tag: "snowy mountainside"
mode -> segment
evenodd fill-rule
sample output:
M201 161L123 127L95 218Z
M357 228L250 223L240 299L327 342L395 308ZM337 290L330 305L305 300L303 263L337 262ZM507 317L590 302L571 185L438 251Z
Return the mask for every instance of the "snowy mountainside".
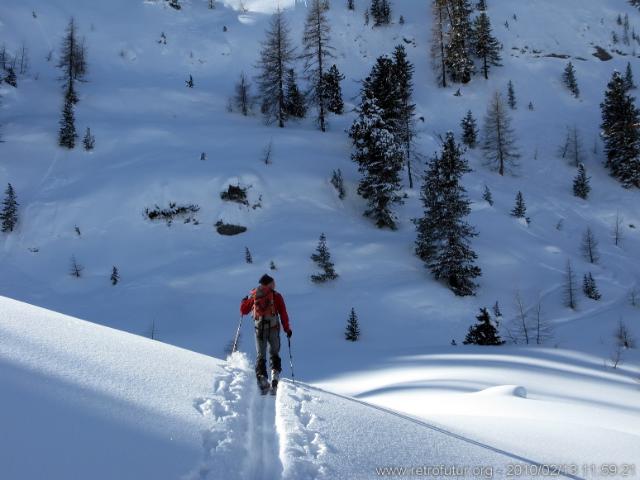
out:
M621 32L615 18L622 13L640 32L640 12L621 0L565 0L561 2L489 0L489 15L503 50L503 67L495 68L487 82L478 75L454 97L457 86L445 89L437 87L429 59L431 15L426 2L393 1L393 25L374 29L363 24L364 0L356 1L356 12L347 11L342 1L331 0L330 20L337 65L346 77L342 84L347 114L330 117L328 133L320 133L310 117L281 129L264 123L258 113L247 118L226 109L241 71L253 82L259 47L276 1L219 1L216 10L208 10L206 0L185 0L179 12L162 2L117 0L97 4L75 0L4 0L0 6L0 41L12 52L26 44L31 66L16 88L0 86L0 187L11 181L19 196L21 220L15 233L0 236L0 295L126 331L220 358L236 328L238 303L274 260L278 289L284 294L292 321L296 374L307 382L413 415L537 461L637 460L639 353L629 348L617 370L607 366L614 346L613 334L620 320L640 339L640 311L629 302L630 293L640 287L640 192L624 189L603 169L602 143L598 140L602 95L614 69L623 71L628 61L640 76L635 48L611 42L611 31ZM356 192L358 177L346 131L353 120L361 83L378 55L387 54L402 42L414 66L420 152L427 158L440 147L439 137L449 129L459 135L461 119L470 108L481 124L491 94L514 82L519 107L512 113L521 159L515 174L501 177L486 167L478 149L466 153L473 171L463 178L473 204L469 220L480 232L473 242L483 272L477 297L458 298L431 277L413 253L415 232L411 219L422 215L418 189L405 189L407 200L398 210L399 231L378 230L363 216L364 203ZM56 57L64 30L72 14L88 44L88 81L80 84L76 119L80 134L89 126L97 139L94 152L60 150L55 140L62 101ZM540 301L542 318L553 326L553 337L542 346L513 345L487 350L461 344L479 308L500 302L506 329L517 319L516 292L531 319ZM557 156L568 126L581 131L593 193L586 202L573 196L570 187L576 169ZM603 297L598 303L581 296L576 311L564 307L563 289L566 260L571 260L579 283L586 272L594 274ZM198 204L197 223L154 224L143 217L143 209L171 202ZM309 257L324 231L340 278L332 284L317 286L308 281L315 268ZM299 46L306 9L304 2L282 2L294 44ZM599 241L601 262L592 266L580 253L580 241L588 226ZM574 62L582 95L576 100L561 83L561 74L569 58ZM353 345L342 338L350 308L358 311L363 337ZM220 195L230 184L247 186L249 207L222 201ZM524 194L530 226L509 216L518 190ZM247 233L232 237L218 236L213 225L219 220L248 227ZM343 171L348 196L341 202L329 181L333 169ZM617 214L622 218L623 242L616 247L610 237ZM573 427L575 447L560 459L550 458L561 449ZM252 353L251 325L245 322L241 350ZM489 389L508 386L525 387L527 398ZM81 279L68 275L72 255L84 268ZM494 207L481 200L485 184L493 190ZM612 53L606 62L594 56L596 45ZM115 264L122 279L114 288L108 279ZM272 165L261 162L267 145L272 144ZM244 263L245 246L253 253L253 264ZM415 170L423 172L424 162L415 162ZM194 89L184 86L193 74Z
M3 479L65 478L124 479L154 478L215 479L259 479L374 478L378 467L420 465L425 462L473 467L482 465L493 466L497 478L503 478L510 462L536 466L535 462L449 432L437 427L303 385L286 382L280 387L277 397L259 395L244 354L236 353L226 362L0 297L0 331L3 341L0 347L0 379L3 385L0 408L3 431L1 455Z

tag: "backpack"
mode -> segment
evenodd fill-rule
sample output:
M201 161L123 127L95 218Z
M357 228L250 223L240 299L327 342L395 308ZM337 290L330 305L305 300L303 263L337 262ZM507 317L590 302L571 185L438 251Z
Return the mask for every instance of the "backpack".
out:
M268 287L264 286L259 286L251 292L251 297L253 300L253 308L252 315L255 320L260 320L264 318L273 318L277 315L275 306L274 295L274 291Z

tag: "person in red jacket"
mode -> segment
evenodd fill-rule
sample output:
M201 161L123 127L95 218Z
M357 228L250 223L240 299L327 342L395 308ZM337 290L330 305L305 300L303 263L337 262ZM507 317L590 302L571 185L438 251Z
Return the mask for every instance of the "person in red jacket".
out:
M260 278L258 287L251 291L249 295L241 301L240 310L242 315L252 314L254 321L256 344L256 355L255 370L258 383L264 392L269 387L276 389L281 369L281 359L279 355L280 345L280 322L288 338L292 335L285 303L282 295L275 290L275 280L266 274ZM271 385L267 377L266 358L267 345L269 349L271 372Z

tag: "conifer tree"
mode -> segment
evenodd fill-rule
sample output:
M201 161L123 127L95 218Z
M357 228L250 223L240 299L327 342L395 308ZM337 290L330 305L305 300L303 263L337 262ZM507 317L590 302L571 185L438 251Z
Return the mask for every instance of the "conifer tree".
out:
M502 66L500 53L501 45L493 35L490 20L487 13L483 12L474 20L473 37L473 53L481 60L482 64L481 69L485 79L489 79L489 72L492 66Z
M5 198L2 204L2 209L0 213L1 231L6 233L13 231L18 221L18 206L17 197L13 186L9 183L5 191Z
M590 272L589 272L583 276L583 293L589 298L596 301L601 299L601 295L597 287L595 280Z
M476 5L476 9L481 12L485 12L487 9L486 0L479 0Z
M120 275L117 267L115 266L113 266L112 271L110 278L110 280L113 286L117 285L120 279Z
M235 90L234 101L236 108L240 111L242 115L247 116L251 111L253 103L253 98L251 94L251 85L248 81L244 73L245 72L241 72L240 77L238 81L235 86Z
M432 0L432 16L433 20L432 29L431 54L432 62L434 70L438 79L438 83L445 89L447 85L448 70L447 63L447 48L446 50L448 31L448 11L447 0Z
M470 20L471 8L468 0L448 0L448 8L450 23L450 30L446 47L446 59L447 67L451 80L455 83L461 83L466 84L471 80L471 76L474 71L474 66L471 56L471 44L472 30Z
M631 64L632 63L628 62L626 67L624 80L625 86L627 90L632 90L636 88L634 81L633 73L632 69Z
M66 93L62 115L59 123L60 125L58 142L60 146L70 149L74 149L77 136L75 126L74 101L75 95L73 89L73 81L69 81L69 87Z
M564 143L559 152L561 157L568 160L571 165L577 167L584 161L584 152L580 133L577 127L573 126L567 130L567 135Z
M346 194L344 183L341 170L337 169L332 172L331 182L334 187L338 193L338 197L342 200Z
M17 88L17 79L16 75L15 70L13 67L9 66L7 70L7 73L4 79L4 82L11 86L15 88Z
M514 86L513 82L509 79L508 86L508 104L511 109L515 110L517 107L517 103L516 99Z
M589 226L583 235L582 241L581 248L582 253L586 260L593 264L599 262L598 242Z
M470 109L466 115L461 122L462 132L463 130L462 139L463 144L464 144L470 148L475 148L477 144L478 134L476 121Z
M474 279L481 275L481 269L474 264L477 256L469 244L469 240L478 234L464 219L470 212L470 202L461 183L461 177L470 170L467 162L462 155L461 147L456 144L453 132L448 132L445 138L441 154L434 156L430 162L425 177L425 181L421 194L424 211L423 217L414 221L417 231L416 254L437 279L446 281L450 289L458 296L474 295L477 288Z
M495 205L494 204L492 193L488 186L485 184L482 198L491 206Z
M189 88L193 88L195 84L194 83L193 77L190 73L188 80L185 81L186 86Z
M568 260L566 264L565 275L564 293L565 299L565 305L570 308L574 310L577 308L577 298L575 273L574 272L570 260Z
M76 257L72 254L71 260L70 271L70 275L76 277L76 278L80 278L84 269L84 267L77 262Z
M526 207L522 193L519 190L516 196L516 202L514 207L511 212L511 216L518 218L526 218Z
M86 56L86 48L84 40L79 38L77 32L77 27L74 18L71 18L68 24L61 50L60 58L57 66L62 70L64 85L66 86L70 80L83 80L86 74L87 69Z
M90 151L94 149L95 147L95 137L92 135L89 127L87 127L84 138L83 139L83 144L86 151Z
M303 118L306 114L306 108L304 96L298 89L296 75L294 69L292 68L288 70L286 80L286 97L285 108L288 116L299 118Z
M562 80L565 85L576 98L579 98L580 92L577 81L574 67L571 61L569 61L563 73Z
M286 75L295 57L295 50L291 45L289 38L289 28L282 12L279 8L272 17L265 41L262 43L258 67L260 71L258 78L262 112L269 123L277 121L279 127L283 128L288 117L286 109L286 95L285 91Z
M505 171L513 168L517 166L517 160L521 158L515 145L515 137L513 129L511 127L511 120L500 93L496 92L490 102L485 121L483 132L483 141L482 146L486 160L489 165L497 170L500 175L504 175Z
M253 263L252 255L248 247L245 247L245 259L246 263L251 264Z
M324 82L324 87L327 100L327 110L332 113L340 115L344 112L344 104L342 96L342 91L340 83L345 77L339 71L336 65L334 64L325 75Z
M586 170L583 164L580 164L578 168L578 172L573 182L573 192L574 196L584 199L587 199L591 189L589 182L590 178L586 175Z
M415 135L415 105L412 101L413 93L413 81L414 67L408 59L404 46L398 45L395 49L393 54L394 70L394 77L397 88L397 94L399 103L398 107L395 132L396 136L403 147L409 182L409 187L413 189L413 177L411 169L411 161L413 154L413 147Z
M370 8L371 16L374 21L374 26L387 25L391 22L391 8L389 0L371 0L371 4Z
M338 278L338 274L335 272L334 265L331 260L331 256L326 243L326 237L323 232L320 236L318 245L316 248L316 253L311 255L311 259L323 270L319 273L311 275L311 280L315 283L321 283Z
M345 340L354 342L358 340L360 336L360 331L358 319L357 315L354 308L352 308L349 316L345 332Z
M349 131L354 150L350 158L358 164L358 168L362 176L358 188L358 193L368 201L368 207L364 214L374 220L379 228L396 228L395 216L392 210L393 205L403 203L399 192L400 188L399 173L403 165L403 156L392 128L383 118L384 112L380 107L376 98L368 92L363 92L362 102L358 110L358 114Z
M311 4L305 24L303 38L304 51L302 57L305 63L304 71L311 86L309 96L310 102L316 106L318 114L318 124L322 132L326 131L326 112L328 100L325 88L325 74L328 68L328 59L334 57L333 48L329 43L330 26L325 14L326 9L320 0L311 0Z
M627 85L623 77L616 71L608 85L604 101L601 105L602 115L601 129L605 145L605 151L607 156L606 165L610 170L612 175L620 181L625 188L629 188L633 186L640 187L640 131L637 126L640 122L640 113L635 105L635 99L629 95Z
M355 10L355 1L353 0L347 0L347 8L352 11Z
M483 345L501 345L505 343L501 338L495 325L492 323L490 315L487 308L480 308L480 314L476 316L477 323L469 327L469 330L463 342L466 346L468 344Z

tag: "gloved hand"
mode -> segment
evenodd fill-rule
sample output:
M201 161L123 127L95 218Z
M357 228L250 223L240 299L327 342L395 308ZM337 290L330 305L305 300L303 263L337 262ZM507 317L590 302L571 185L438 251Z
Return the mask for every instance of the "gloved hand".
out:
M292 331L290 330L288 330L285 332L287 336L287 338L291 338L292 334Z

